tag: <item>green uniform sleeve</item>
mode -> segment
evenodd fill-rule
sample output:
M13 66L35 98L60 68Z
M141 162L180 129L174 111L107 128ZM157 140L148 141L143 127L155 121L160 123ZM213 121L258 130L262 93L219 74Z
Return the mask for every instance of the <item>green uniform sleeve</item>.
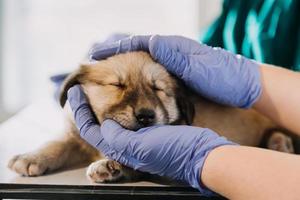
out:
M209 45L222 47L234 53L238 53L261 62L272 64L288 68L293 70L300 71L300 0L287 0L283 1L267 0L224 0L222 13L200 38L200 41Z

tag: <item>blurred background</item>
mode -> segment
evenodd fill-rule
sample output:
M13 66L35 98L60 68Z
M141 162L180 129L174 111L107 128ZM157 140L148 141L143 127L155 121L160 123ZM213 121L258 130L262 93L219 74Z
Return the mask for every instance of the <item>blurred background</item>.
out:
M190 0L186 1L178 0L153 0L149 1L143 0L108 0L61 0L57 1L49 0L0 0L0 120L4 120L28 104L40 98L51 98L53 94L53 86L49 78L53 75L70 71L76 68L83 59L92 44L105 39L110 33L151 34L177 34L196 39L221 12L222 0Z
M300 71L300 0L160 0L42 0L0 0L0 121L4 120L27 105L41 98L48 99L53 97L53 83L49 80L50 76L71 71L78 67L93 43L102 41L113 33L182 35L203 42L209 45L222 47L234 53L242 54L259 62L263 62L285 67L293 70Z

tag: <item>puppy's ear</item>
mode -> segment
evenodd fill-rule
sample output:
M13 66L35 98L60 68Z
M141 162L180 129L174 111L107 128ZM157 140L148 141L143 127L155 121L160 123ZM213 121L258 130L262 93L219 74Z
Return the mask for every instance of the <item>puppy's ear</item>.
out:
M180 111L181 119L184 120L187 125L191 125L193 122L193 121L195 114L195 110L194 105L191 98L192 98L192 92L187 89L183 84L179 82L178 84L178 88L176 94L177 105L178 105Z
M81 66L80 69L79 69L67 76L67 77L64 81L61 87L60 97L59 98L60 104L63 108L67 99L67 93L69 89L70 88L75 85L81 83L82 75L83 77L83 71Z

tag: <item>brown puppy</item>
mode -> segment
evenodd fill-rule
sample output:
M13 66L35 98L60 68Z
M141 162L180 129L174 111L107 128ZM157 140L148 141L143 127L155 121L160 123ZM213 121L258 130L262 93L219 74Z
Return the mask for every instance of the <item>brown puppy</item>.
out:
M207 127L215 131L233 141L244 145L259 146L265 131L277 126L268 119L253 110L245 110L223 106L212 102L188 92L179 81L172 76L159 64L154 62L148 54L143 52L132 52L114 56L102 61L80 66L78 70L69 76L64 83L60 102L66 114L66 130L63 138L49 143L40 149L31 153L15 156L9 163L10 168L20 174L28 176L35 176L64 167L84 162L92 162L87 171L87 177L96 182L115 181L121 178L129 180L139 178L142 174L106 158L100 153L80 138L74 123L73 115L66 100L67 90L75 84L81 84L95 114L100 123L105 119L110 118L120 123L123 127L133 130L157 124L180 124L184 123L202 127ZM294 150L291 138L278 129L274 137L271 133L267 140L266 146L274 149L292 153Z

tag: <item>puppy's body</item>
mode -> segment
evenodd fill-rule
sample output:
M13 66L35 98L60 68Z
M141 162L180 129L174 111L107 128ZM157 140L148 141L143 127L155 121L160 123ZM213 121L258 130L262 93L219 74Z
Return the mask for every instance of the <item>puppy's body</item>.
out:
M246 110L235 108L223 106L204 99L200 97L197 97L195 103L195 116L193 124L195 126L203 127L207 127L224 136L230 140L242 145L253 146L258 146L265 131L271 128L276 127L276 124L259 113L252 109Z
M66 114L66 128L64 138L50 143L35 152L16 156L9 162L9 167L18 173L29 176L35 176L67 166L84 162L96 161L89 166L87 174L90 179L96 182L115 181L121 178L132 179L140 177L141 173L134 171L106 158L91 146L81 139L74 123L73 115L66 100L66 92L73 84L81 84L95 114L100 123L107 118L113 119L126 128L136 130L140 128L157 124L181 124L186 123L196 126L209 128L233 141L243 145L258 146L266 130L277 127L273 122L253 110L245 110L219 105L186 91L182 84L167 72L164 67L154 62L147 53L139 52L134 52L115 56L103 61L85 65L68 77L64 85L60 102ZM293 152L291 139L283 133L279 132L272 143L272 136L270 140L272 149L288 152Z

